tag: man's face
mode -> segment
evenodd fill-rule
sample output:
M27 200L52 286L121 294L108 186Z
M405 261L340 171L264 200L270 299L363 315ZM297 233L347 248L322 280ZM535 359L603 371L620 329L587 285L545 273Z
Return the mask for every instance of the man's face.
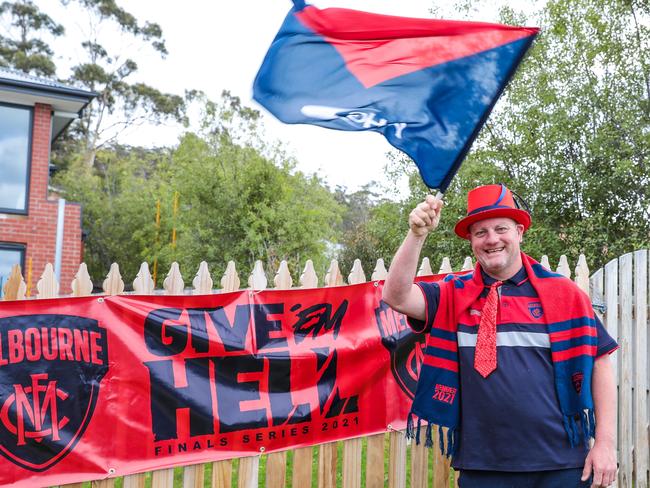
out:
M492 218L479 221L471 225L469 229L469 238L473 253L486 273L496 279L505 280L513 276L522 266L520 247L524 230L524 226L508 218Z

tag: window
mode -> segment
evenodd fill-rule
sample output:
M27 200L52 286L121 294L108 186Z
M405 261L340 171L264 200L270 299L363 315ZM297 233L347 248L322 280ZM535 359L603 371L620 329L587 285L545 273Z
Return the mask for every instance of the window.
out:
M27 206L29 175L29 164L32 112L31 108L0 104L0 212L17 213L27 213Z
M11 273L12 267L17 264L21 265L21 270L24 277L24 262L25 248L23 245L6 243L0 243L0 297L3 297L3 288Z

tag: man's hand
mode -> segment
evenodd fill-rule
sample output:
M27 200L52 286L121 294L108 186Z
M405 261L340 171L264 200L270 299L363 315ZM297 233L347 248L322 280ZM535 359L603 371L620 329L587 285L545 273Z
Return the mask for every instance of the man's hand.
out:
M425 200L416 206L409 215L409 225L411 232L417 236L425 236L431 231L435 229L438 225L443 204L442 200L438 199L431 195L428 195Z
M609 443L596 441L586 458L582 477L582 481L586 481L593 472L593 481L591 487L594 488L606 487L612 484L616 478L617 466L615 448Z

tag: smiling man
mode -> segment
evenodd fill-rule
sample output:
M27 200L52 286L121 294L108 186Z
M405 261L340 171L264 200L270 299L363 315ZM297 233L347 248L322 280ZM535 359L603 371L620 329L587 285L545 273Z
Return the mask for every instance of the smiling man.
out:
M438 283L414 282L421 249L428 234L438 226L443 203L430 195L409 214L409 232L393 259L383 290L383 300L398 311L407 315L413 331L428 333L427 346L407 430L413 431L412 416L447 428L446 453L452 455L452 466L461 472L459 483L462 488L487 487L547 488L604 487L615 481L616 472L615 430L616 426L616 389L608 355L618 347L595 316L588 297L570 280L548 270L519 250L524 234L531 224L530 213L518 207L510 191L503 185L486 185L468 193L468 215L455 225L455 234L469 241L478 265L471 274L453 275ZM431 442L431 429L427 428L427 443Z

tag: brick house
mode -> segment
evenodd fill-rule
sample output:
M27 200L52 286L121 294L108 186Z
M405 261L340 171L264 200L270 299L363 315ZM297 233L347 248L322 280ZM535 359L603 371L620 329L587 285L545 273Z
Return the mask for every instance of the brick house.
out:
M95 97L95 93L0 67L0 293L13 265L20 264L26 281L29 262L33 271L31 283L32 294L46 263L53 263L60 286L60 293L71 293L71 283L82 259L81 206L68 202L49 192L50 147L52 143L81 112L86 105Z

